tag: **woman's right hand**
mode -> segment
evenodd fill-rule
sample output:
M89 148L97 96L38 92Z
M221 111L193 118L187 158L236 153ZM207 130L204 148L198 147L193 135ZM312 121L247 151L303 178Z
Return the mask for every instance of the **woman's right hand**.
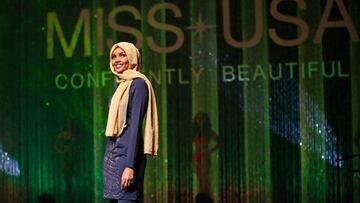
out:
M128 187L133 183L134 179L134 170L131 168L125 168L122 175L121 180L121 189L126 189L124 188Z

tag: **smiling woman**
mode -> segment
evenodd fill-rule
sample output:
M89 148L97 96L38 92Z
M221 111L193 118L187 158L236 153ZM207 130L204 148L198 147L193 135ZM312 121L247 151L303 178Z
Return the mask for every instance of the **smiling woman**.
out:
M111 56L111 61L112 65L117 73L121 74L123 71L127 69L129 65L129 61L125 52L122 48L118 47L116 47Z
M137 71L140 69L140 54L138 50L132 43L125 42L121 42L114 45L110 52L110 66L111 70L115 75L119 84L111 100L106 131L106 136L109 137L106 147L103 165L104 189L104 198L110 199L110 202L136 202L142 199L144 174L146 163L146 158L145 154L157 155L157 142L158 136L156 100L151 84L146 76ZM145 137L142 136L142 124L146 113L146 118Z

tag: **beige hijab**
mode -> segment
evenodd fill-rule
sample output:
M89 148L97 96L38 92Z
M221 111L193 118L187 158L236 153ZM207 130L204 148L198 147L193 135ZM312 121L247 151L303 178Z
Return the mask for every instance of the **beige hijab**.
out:
M139 72L140 66L140 54L138 50L132 43L125 42L121 42L116 44L111 48L110 55L110 66L111 70L116 76L116 80L119 84L111 100L109 111L107 124L106 131L106 136L115 137L121 136L123 131L126 126L126 114L128 105L129 97L129 92L133 79L138 78L143 79L146 83L148 87L149 96L146 117L144 137L144 154L157 155L158 145L158 119L155 95L151 84L147 77ZM129 62L129 66L127 70L120 74L116 72L114 67L112 65L111 58L112 52L118 47L124 50L127 56Z

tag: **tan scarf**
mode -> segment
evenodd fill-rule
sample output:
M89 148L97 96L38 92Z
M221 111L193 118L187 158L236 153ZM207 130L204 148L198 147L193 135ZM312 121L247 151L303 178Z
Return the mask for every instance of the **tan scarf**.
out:
M140 54L138 50L132 43L125 42L121 42L114 45L113 46L110 52L110 66L111 70L117 77L117 81L119 84L111 100L109 111L107 124L106 131L106 136L116 137L121 135L126 125L126 116L129 98L129 92L133 79L138 78L143 79L146 83L148 88L149 96L146 117L144 137L144 154L157 155L158 145L158 119L156 101L155 95L151 84L147 77L139 72L140 66ZM111 55L117 46L124 50L129 61L129 66L127 70L120 74L116 72L111 62Z

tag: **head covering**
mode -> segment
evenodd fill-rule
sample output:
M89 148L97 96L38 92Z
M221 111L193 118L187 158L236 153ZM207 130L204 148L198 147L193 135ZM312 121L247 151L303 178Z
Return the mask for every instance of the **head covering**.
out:
M106 130L106 136L115 137L121 136L124 129L126 125L126 114L128 105L129 97L129 92L132 82L135 78L139 78L143 79L146 83L148 88L149 97L146 116L144 138L144 154L157 155L158 145L158 119L155 95L151 84L147 77L139 72L140 68L140 55L139 51L132 43L126 42L119 42L121 43L114 44L110 52L110 69L116 76L119 84L112 98L109 110L107 125ZM111 58L112 52L118 47L123 49L128 59L129 63L129 68L121 73L117 73L112 65Z
M114 67L112 65L111 56L115 49L119 47L119 48L123 49L126 54L127 58L129 62L129 66L128 69L130 69L138 71L140 70L141 58L139 50L136 48L134 44L127 42L120 42L118 43L113 45L110 52L110 66L111 70L114 74L118 76L121 75L116 72Z

